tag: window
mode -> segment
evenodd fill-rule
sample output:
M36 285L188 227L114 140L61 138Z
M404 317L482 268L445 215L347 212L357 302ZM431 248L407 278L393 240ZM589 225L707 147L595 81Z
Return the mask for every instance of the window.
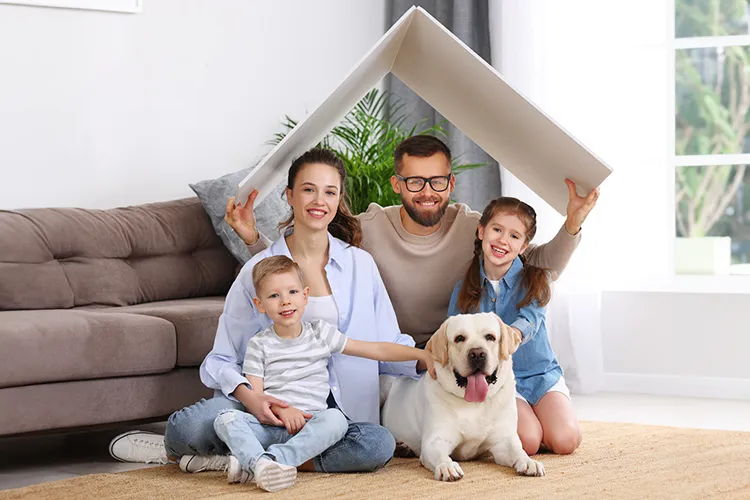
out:
M677 240L675 246L676 272L680 274L750 274L750 0L675 0L675 219Z

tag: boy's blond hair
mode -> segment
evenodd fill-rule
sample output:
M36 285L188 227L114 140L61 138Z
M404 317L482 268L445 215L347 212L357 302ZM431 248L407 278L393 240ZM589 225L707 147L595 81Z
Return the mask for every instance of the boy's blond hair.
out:
M290 272L296 272L300 280L300 282L304 287L304 278L300 268L297 263L283 255L264 258L255 265L252 272L252 279L257 295L263 284L269 277L280 274Z

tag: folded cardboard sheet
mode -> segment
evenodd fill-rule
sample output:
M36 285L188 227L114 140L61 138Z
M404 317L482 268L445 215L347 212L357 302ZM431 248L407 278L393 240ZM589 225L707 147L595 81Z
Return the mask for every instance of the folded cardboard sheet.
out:
M252 189L259 189L259 202L279 183L284 181L292 161L321 140L356 104L362 97L390 72L396 76L561 214L565 213L569 193L563 179L569 178L578 184L579 193L583 194L600 185L613 170L505 81L501 75L421 7L411 7L366 54L322 104L297 125L238 185L237 201L244 203Z

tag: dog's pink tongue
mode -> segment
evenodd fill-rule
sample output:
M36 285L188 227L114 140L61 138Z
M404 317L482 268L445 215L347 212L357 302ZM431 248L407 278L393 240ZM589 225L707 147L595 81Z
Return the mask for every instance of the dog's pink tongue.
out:
M470 402L482 402L485 400L488 390L488 384L485 375L481 371L468 377L468 383L465 392L465 401Z

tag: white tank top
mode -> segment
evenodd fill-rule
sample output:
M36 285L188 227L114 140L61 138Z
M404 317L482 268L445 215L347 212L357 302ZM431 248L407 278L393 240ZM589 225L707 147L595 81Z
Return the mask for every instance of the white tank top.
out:
M332 295L327 296L317 297L308 296L308 303L304 313L303 312L302 320L310 322L317 319L326 321L328 323L339 329L339 318L338 309Z
M500 293L500 284L501 280L488 280L491 284L494 290L496 298L497 297L499 297Z

